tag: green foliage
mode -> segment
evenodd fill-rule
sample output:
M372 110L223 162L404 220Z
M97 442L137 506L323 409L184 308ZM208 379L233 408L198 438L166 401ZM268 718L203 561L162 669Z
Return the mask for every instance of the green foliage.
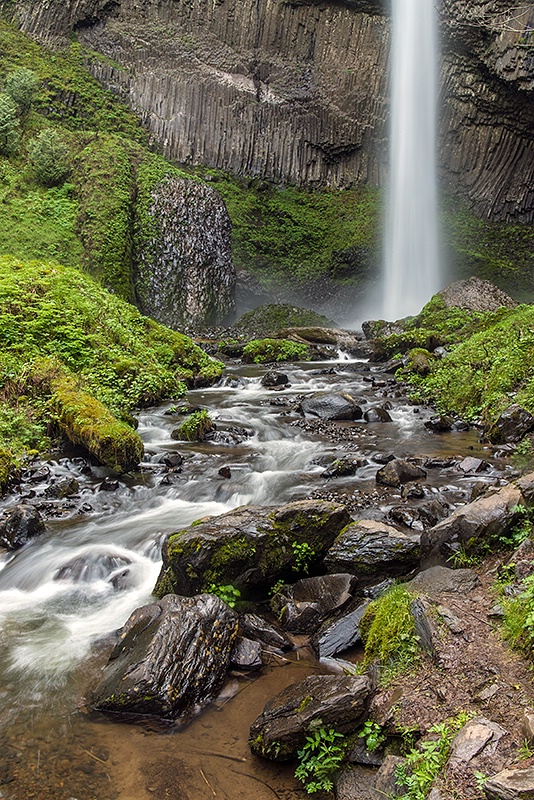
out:
M0 154L10 155L16 151L19 145L20 133L20 126L17 107L11 97L5 93L0 93Z
M69 172L69 149L59 133L52 129L45 129L28 145L28 154L33 166L37 181L44 186L55 186L63 183Z
M211 418L206 410L200 410L190 415L182 424L178 429L177 436L180 438L191 442L196 441L203 441L207 433L213 431L215 427Z
M513 646L524 650L531 658L534 650L534 574L525 578L523 582L523 591L515 598L503 598L502 602L504 611L503 627L505 636Z
M309 570L310 561L316 556L315 552L307 542L300 542L293 541L291 545L295 558L293 566L293 571L297 572L307 574Z
M309 356L309 347L305 344L299 343L284 339L267 339L256 339L251 341L244 347L243 354L243 360L247 363L259 363L293 361L300 361L307 360Z
M385 680L400 671L411 669L421 652L410 605L413 597L403 585L396 585L370 603L365 612L360 623L360 629L364 646L364 664L368 665L377 658L385 668Z
M372 720L368 719L363 725L358 734L358 738L364 739L365 748L369 752L373 752L386 742L387 737L383 732L382 728L379 724Z
M217 585L212 583L207 587L206 591L210 594L217 596L231 608L234 608L237 602L241 596L241 592L232 585Z
M37 91L38 85L38 79L33 71L23 67L9 74L6 79L5 86L5 91L12 99L17 106L21 114L25 114L29 111Z
M321 728L308 735L304 747L298 751L299 765L294 774L305 786L307 793L315 793L321 791L331 791L334 785L332 779L342 763L345 747L344 736L332 729Z
M334 327L334 323L326 317L308 309L300 308L287 304L272 304L261 306L244 314L233 326L242 331L244 335L265 336L286 328L299 327Z
M421 743L406 755L406 764L400 764L396 770L396 779L398 784L406 789L404 796L407 800L426 800L433 783L440 773L445 765L449 754L452 741L457 732L465 725L469 718L468 714L461 712L458 716L433 726L429 729L430 733L435 734L435 738Z

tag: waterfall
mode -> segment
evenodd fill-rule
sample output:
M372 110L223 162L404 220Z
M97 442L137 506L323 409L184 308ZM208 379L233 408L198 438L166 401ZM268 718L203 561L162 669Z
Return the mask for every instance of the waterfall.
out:
M436 161L435 157L436 119L437 56L438 50L436 13L433 0L392 0L391 98L390 137L390 183L386 214L383 316L390 320L417 313L440 287Z

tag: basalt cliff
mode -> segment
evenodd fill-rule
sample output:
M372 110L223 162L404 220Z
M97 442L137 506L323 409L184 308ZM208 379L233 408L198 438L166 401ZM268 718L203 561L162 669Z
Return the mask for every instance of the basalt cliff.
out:
M381 185L387 165L388 68L389 22L385 0L321 0L111 0L30 0L22 4L3 3L23 30L48 42L61 41L73 33L94 52L89 66L102 83L126 100L141 116L166 156L186 164L201 164L243 175L258 176L305 186ZM443 48L441 86L443 109L439 148L444 184L464 196L478 214L493 219L530 222L534 216L534 5L523 5L513 14L501 0L443 0L440 7Z

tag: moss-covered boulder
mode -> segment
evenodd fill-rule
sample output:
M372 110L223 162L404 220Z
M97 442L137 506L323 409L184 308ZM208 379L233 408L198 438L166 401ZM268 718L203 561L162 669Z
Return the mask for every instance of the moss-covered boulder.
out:
M293 579L317 568L328 549L350 519L346 507L332 502L306 500L287 504L277 509L257 507L242 507L221 516L198 521L188 528L171 534L163 546L163 566L154 592L160 597L168 593L190 596L207 589L211 585L232 585L244 594L263 594L280 579Z

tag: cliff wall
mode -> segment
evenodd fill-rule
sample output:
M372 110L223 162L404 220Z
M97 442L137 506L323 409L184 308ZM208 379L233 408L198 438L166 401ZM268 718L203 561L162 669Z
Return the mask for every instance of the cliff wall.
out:
M30 0L14 6L17 20L25 31L52 41L76 29L79 39L99 54L89 62L95 75L139 112L166 155L185 164L202 164L245 175L255 175L302 185L382 184L387 167L387 146L389 21L381 2L289 2L282 0L73 0ZM439 151L444 180L451 189L463 193L479 214L494 219L524 221L534 220L534 5L522 6L521 12L511 16L502 0L443 0L441 8L444 56L442 74L443 115Z

